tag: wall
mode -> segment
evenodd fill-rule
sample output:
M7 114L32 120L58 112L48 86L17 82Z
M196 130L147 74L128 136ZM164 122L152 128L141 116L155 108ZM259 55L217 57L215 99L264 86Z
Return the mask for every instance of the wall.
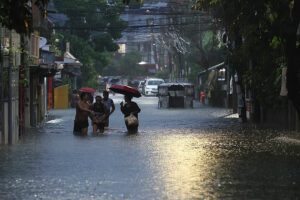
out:
M19 138L19 103L18 99L19 89L19 68L21 60L20 59L20 53L18 50L20 47L20 35L14 31L10 31L5 28L1 28L0 35L0 39L1 45L6 53L2 54L1 61L1 93L0 97L1 101L0 105L2 110L1 115L1 123L2 121L1 130L1 139L0 143L5 144L13 144L17 142Z

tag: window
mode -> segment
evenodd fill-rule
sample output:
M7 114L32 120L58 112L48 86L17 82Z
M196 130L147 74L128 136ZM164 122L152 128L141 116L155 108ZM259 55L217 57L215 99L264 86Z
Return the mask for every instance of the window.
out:
M148 85L159 85L163 83L163 81L158 81L154 80L156 81L150 81L149 80Z

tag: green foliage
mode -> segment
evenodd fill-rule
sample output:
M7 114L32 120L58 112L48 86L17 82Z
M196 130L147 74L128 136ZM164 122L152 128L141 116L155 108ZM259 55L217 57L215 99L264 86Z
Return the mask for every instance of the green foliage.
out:
M97 76L98 78L95 68L88 64L87 64L85 65L84 65L81 69L83 76L83 81L82 86L94 88L97 88L98 87Z
M109 5L107 1L101 0L54 0L55 5L58 10L68 16L68 20L64 26L69 27L54 38L60 40L60 43L55 43L57 47L63 50L66 42L70 42L71 53L84 65L81 68L83 79L82 85L93 87L97 87L97 75L105 73L109 71L108 67L112 53L118 50L119 46L114 41L122 37L121 32L127 27L127 22L120 19L120 12L124 9L124 5L119 1L110 1Z
M139 8L143 5L143 1L140 1L136 0L134 1L130 1L130 3L128 5L130 9L138 9Z
M9 29L14 29L17 33L29 35L33 30L32 9L29 5L30 0L1 0L0 3L0 23L4 26ZM44 9L49 2L49 0L35 0L35 4L39 9L42 12L44 12Z
M277 49L282 43L281 39L276 36L275 35L270 43L270 46L275 49Z
M167 71L161 71L157 73L156 73L155 77L158 78L165 79L169 79L169 77L170 73Z
M207 68L212 65L216 64L216 61L221 60L223 49L218 47L219 44L217 39L216 38L216 34L212 31L204 31L200 33L199 33L197 37L188 37L192 40L191 45L190 51L191 53L187 56L186 57L187 63L187 67L189 70L188 77L187 77L190 82L197 82L199 72Z
M209 20L209 14L203 12L190 10L190 5L185 8L183 7L178 8L179 12L183 12L191 16L195 15L195 17L184 17L184 21L187 25L184 26L184 28L179 28L174 32L179 37L174 39L181 41L186 41L187 43L185 47L186 51L178 51L178 48L173 48L176 52L176 54L180 55L180 59L175 59L176 55L173 57L175 61L178 60L177 66L179 66L185 70L185 75L188 80L192 82L197 82L197 76L199 72L211 66L219 63L223 61L222 57L223 51L219 46L219 41L217 38L217 33L213 27L209 28L209 24L203 27L198 24L202 24L201 20L205 19ZM178 18L173 18L174 21L178 20ZM175 78L179 75L174 74ZM197 17L201 15L201 18ZM178 23L181 23L179 19Z
M230 40L229 49L232 54L232 64L237 72L242 75L246 84L254 90L254 94L257 100L264 104L271 103L280 103L281 99L279 95L281 70L282 66L288 66L287 60L289 56L293 56L293 51L288 50L288 48L295 48L294 53L298 51L297 43L299 39L292 41L296 34L300 18L300 9L298 1L274 0L261 1L243 0L196 0L194 8L201 9L210 9L213 16L222 26L226 28ZM253 62L250 68L249 61Z
M189 66L191 70L189 74L188 75L188 80L191 82L195 82L193 83L197 82L198 78L198 73L203 70L204 70L203 67L200 67L202 66L196 63L191 62L187 65Z
M119 46L115 43L113 41L111 35L107 34L99 34L95 36L93 40L94 42L94 47L96 51L102 52L106 51L113 52L117 51L119 48Z
M138 64L142 59L142 55L140 52L136 51L132 51L127 53L118 60L112 60L109 64L104 70L103 76L104 75L120 75L127 76L130 78L137 76L145 75L147 74L147 70Z
M133 51L126 53L125 56L121 57L120 64L120 71L122 75L125 75L130 77L131 78L135 76L144 75L147 73L145 68L144 68L137 64L142 61L142 55L140 52L136 51Z
M96 51L116 51L117 47L114 45L114 40L122 37L121 32L127 27L127 22L123 21L120 17L120 12L124 9L124 5L117 1L112 2L110 6L107 2L103 0L63 0L65 1L58 0L54 0L57 9L61 12L67 15L69 19L66 24L69 28L70 33L77 36L89 41L90 44L95 45Z
M103 69L103 75L107 76L108 75L113 75L111 76L118 75L120 74L120 62L115 60L111 60L109 64Z
M62 80L62 85L69 85L69 89L72 85L72 82L70 78L66 77L65 76Z

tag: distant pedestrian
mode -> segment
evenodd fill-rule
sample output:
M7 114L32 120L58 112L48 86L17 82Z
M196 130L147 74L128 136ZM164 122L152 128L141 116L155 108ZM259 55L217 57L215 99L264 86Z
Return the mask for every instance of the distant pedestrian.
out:
M121 112L123 113L125 118L130 117L132 114L135 118L136 116L137 123L138 121L138 113L141 111L139 107L136 102L131 101L133 96L125 95L124 100L125 98L125 104L124 106L122 101L120 104ZM138 130L138 123L133 124L132 125L128 123L129 122L125 120L126 128L127 126L128 133L136 133Z
M109 92L107 91L103 91L103 97L102 102L106 107L109 113L105 121L105 127L109 127L109 117L115 110L115 106L113 100L109 98Z
M200 100L201 98L202 105L205 105L205 92L203 91L201 91L200 96Z
M83 91L80 96L81 100L76 104L76 113L74 123L74 127L73 132L74 134L78 133L83 135L87 135L88 128L89 124L88 121L88 117L91 117L92 119L93 115L94 115L92 110L90 110L90 106L88 103L89 98L88 93L84 93Z
M93 105L93 106L92 110L94 111L95 119L94 121L93 119L93 132L96 133L99 128L101 134L102 133L104 132L105 123L105 119L108 115L109 113L106 107L102 102L102 97L100 96L96 96L96 101Z

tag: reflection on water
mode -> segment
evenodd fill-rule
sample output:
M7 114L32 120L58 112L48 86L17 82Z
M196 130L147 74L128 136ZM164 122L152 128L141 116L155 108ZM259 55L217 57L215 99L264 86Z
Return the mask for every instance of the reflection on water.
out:
M157 152L159 152L159 156L156 156L158 167L159 165L159 171L158 176L163 180L163 184L165 188L167 199L184 199L189 198L193 199L209 197L209 188L204 185L211 182L209 174L208 175L207 170L216 164L214 160L206 156L207 152L204 148L205 143L210 142L204 138L200 140L194 137L166 137L161 140L157 140L155 146L157 148Z
M288 133L271 130L251 129L240 125L222 109L174 110L155 110L156 103L155 98L147 98L146 103L138 102L142 110L140 117L141 126L138 134L127 135L117 103L116 112L112 115L110 127L103 135L93 135L90 128L90 134L85 137L79 137L72 134L74 115L74 110L56 110L51 113L52 118L46 123L44 128L34 129L16 146L0 146L0 199L106 199L244 199L299 199L300 193L300 148L297 141L285 136Z

